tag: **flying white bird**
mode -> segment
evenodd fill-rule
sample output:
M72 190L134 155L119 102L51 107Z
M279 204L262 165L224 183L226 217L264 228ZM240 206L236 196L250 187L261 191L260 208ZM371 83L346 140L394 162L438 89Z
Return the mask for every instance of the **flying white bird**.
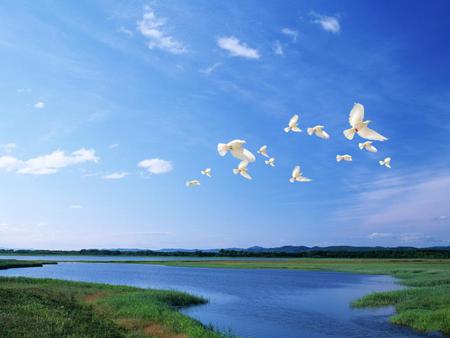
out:
M293 170L292 173L292 177L288 180L292 183L296 182L309 182L312 180L308 178L303 176L301 171L300 166L296 166Z
M343 155L336 155L336 160L337 162L341 162L342 160L345 161L352 161L352 156L347 154Z
M351 126L351 128L344 131L344 135L347 139L352 140L356 132L360 137L370 140L384 141L388 139L375 131L369 128L368 125L371 121L369 120L364 121L364 106L359 103L355 103L350 113L349 118L349 123Z
M267 152L267 145L263 145L257 152L258 153L265 157L269 158L270 157Z
M311 136L313 134L323 139L329 139L330 137L330 135L326 132L323 130L324 126L318 125L315 126L307 129L307 133Z
M246 142L245 140L241 140L237 139L229 142L227 144L221 143L218 144L217 149L220 156L225 156L229 150L233 156L238 159L242 161L246 161L250 163L255 161L256 157L248 150L243 147L243 146Z
M198 180L191 180L186 182L186 186L189 187L200 186L200 181Z
M359 143L358 145L361 150L364 149L368 151L373 153L377 152L377 149L371 144L374 142L369 141L365 141L367 142Z
M232 170L234 174L239 174L245 178L251 180L252 178L248 173L247 169L248 165L248 162L246 161L241 161L238 166L238 168Z
M272 167L275 167L275 158L270 158L269 160L265 160L265 164L266 164Z
M290 131L296 132L300 132L302 131L298 126L297 124L299 119L299 115L295 114L296 115L292 116L288 124L288 127L284 128L284 130L287 134Z
M203 170L201 170L201 174L204 175L205 175L211 178L211 168L207 168Z
M381 161L380 159L379 164L383 166L383 165L387 167L387 168L391 168L390 164L391 160L391 157L386 157L385 159Z

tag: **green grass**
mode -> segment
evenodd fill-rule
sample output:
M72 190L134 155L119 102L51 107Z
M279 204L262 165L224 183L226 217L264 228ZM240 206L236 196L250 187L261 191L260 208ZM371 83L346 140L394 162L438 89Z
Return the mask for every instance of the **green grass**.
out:
M21 337L26 338L53 337L57 338L64 337L78 338L151 337L177 338L186 337L223 337L225 336L177 311L182 307L207 303L205 299L182 292L161 290L152 290L129 287L46 279L14 278L0 277L0 337ZM15 261L0 261L3 267L18 267ZM30 263L21 262L20 266L37 266Z
M14 268L36 267L41 267L45 264L56 264L56 262L36 261L30 261L10 260L0 260L0 270Z
M376 292L354 302L351 306L358 307L376 307L393 305L397 313L390 318L391 323L407 326L422 331L431 332L438 331L450 336L450 260L443 260L409 259L405 260L393 259L308 259L292 259L280 261L269 260L257 261L252 260L244 261L239 260L207 261L127 261L127 263L138 264L157 264L171 266L214 268L276 269L318 270L348 272L366 274L377 274L390 275L398 279L400 283L409 287L402 290L383 292Z

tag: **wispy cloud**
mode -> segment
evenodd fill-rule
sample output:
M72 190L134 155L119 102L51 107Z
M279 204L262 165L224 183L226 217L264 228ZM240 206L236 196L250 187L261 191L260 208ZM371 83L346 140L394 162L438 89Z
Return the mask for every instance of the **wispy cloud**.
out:
M187 52L187 49L185 45L166 32L165 31L166 18L157 18L154 12L151 8L147 6L144 10L144 14L142 20L137 22L137 29L143 36L147 38L148 42L148 46L151 50L155 48L175 54L182 54Z
M110 149L114 149L118 147L120 145L118 143L115 143L111 144L108 146Z
M449 240L442 239L431 236L420 232L408 233L393 233L375 232L368 235L367 237L372 240L391 240L407 244L424 243L422 242L433 243L448 243Z
M121 33L125 35L130 38L132 38L134 34L133 33L132 31L122 26L120 26L117 30L117 32Z
M152 158L154 159L147 159L143 160L138 163L138 167L146 169L150 174L163 174L169 172L173 170L173 165L171 161L169 161L157 158Z
M77 204L73 204L68 207L71 209L81 209L84 207L81 205Z
M275 42L272 47L273 51L276 55L284 55L284 52L283 47L279 41L278 40L276 41Z
M99 159L96 155L95 150L82 148L73 152L69 155L66 155L64 151L58 150L51 153L26 160L21 160L11 156L0 156L0 169L4 169L8 171L15 171L21 174L42 175L53 174L66 167L79 164L86 162L92 162L96 163Z
M312 22L318 24L326 31L336 34L340 32L341 30L340 21L339 23L338 17L334 16L329 16L323 15L313 12L309 13L313 19Z
M45 107L45 102L43 101L37 101L34 105L35 108L37 109L41 109Z
M203 74L208 76L209 75L218 68L221 64L222 63L214 63L214 64L206 68L200 70L199 72Z
M282 28L281 31L283 34L290 37L294 43L297 42L298 35L299 35L298 31L292 29L286 28Z
M446 170L430 170L409 174L393 174L380 177L374 181L358 187L358 191L338 213L337 219L348 221L356 221L366 226L380 226L395 227L412 226L427 227L439 220L441 224L449 221L445 216L450 214L450 205L448 201L448 192L450 188L450 173Z
M223 49L228 51L231 56L243 57L250 59L259 59L260 57L258 50L248 47L245 43L241 43L236 37L231 36L229 37L224 37L218 38L217 43L219 47Z
M110 180L116 180L125 178L129 174L126 172L116 172L102 176L103 179Z
M0 150L4 152L4 153L8 153L8 154L12 152L13 150L17 148L17 145L14 143L8 143L0 145Z

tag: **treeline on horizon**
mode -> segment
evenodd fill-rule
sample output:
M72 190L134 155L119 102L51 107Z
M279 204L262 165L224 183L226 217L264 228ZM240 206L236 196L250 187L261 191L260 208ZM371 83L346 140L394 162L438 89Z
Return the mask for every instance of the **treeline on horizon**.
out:
M231 257L276 258L412 258L435 259L450 259L450 250L444 249L397 248L387 249L379 249L359 251L341 250L330 250L322 249L299 252L287 252L265 251L260 252L222 249L217 252L201 251L175 251L167 252L147 250L133 251L98 249L66 250L26 250L0 249L0 254L13 255L53 255L108 256L158 256L165 257L169 256L190 257Z

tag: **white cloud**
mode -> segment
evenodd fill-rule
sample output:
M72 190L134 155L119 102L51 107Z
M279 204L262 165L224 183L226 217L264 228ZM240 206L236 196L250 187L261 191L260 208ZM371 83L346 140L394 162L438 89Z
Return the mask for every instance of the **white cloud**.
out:
M230 37L222 37L217 40L218 46L223 49L228 51L231 56L238 56L250 59L259 59L260 55L257 50L249 47L244 43L240 43L238 39L232 36Z
M339 33L341 29L339 21L337 17L333 16L329 16L321 15L317 13L313 12L309 13L313 18L313 23L319 24L324 30L335 34Z
M284 34L290 37L291 37L293 43L294 41L294 44L297 40L298 36L298 31L287 28L282 28L281 31Z
M44 108L45 106L45 102L43 101L37 101L34 105L35 108L40 109Z
M279 41L275 41L275 44L274 42L272 49L273 47L273 52L277 55L284 55L284 51L282 46L280 42Z
M215 63L209 67L205 68L206 69L201 69L200 72L201 73L205 75L209 75L217 68L222 64L220 63Z
M132 38L134 34L133 33L132 31L122 26L120 26L117 30L117 32L127 35L130 38Z
M342 206L338 211L336 219L348 222L349 221L358 222L364 226L390 227L396 227L400 229L417 227L430 229L432 225L435 230L447 222L445 218L438 222L440 216L450 214L450 205L448 201L448 192L450 188L450 174L446 169L442 170L429 169L421 172L407 173L385 174L379 178L375 178L369 183L359 185L357 190L347 202L348 206Z
M151 49L157 48L174 54L179 54L186 53L187 49L184 44L178 41L168 34L163 30L166 22L166 18L157 18L153 10L149 7L145 7L144 14L142 20L137 22L137 29L142 35L148 39L148 47Z
M146 169L150 174L161 174L169 172L173 170L173 166L171 161L169 161L157 158L152 158L154 159L147 159L143 160L138 163L138 167Z
M21 163L21 161L11 156L1 156L0 159L0 169L4 169L8 171L12 171L15 170L20 167Z
M448 240L441 239L435 238L435 237L418 232L410 233L385 233L375 232L368 235L367 237L372 240L387 240L385 239L397 241L404 243L411 243L409 244L416 243L424 242L435 243L447 243Z
M77 204L73 204L68 207L71 209L81 209L84 207L81 205Z
M0 149L4 152L7 153L11 153L13 150L17 148L17 145L14 143L8 143L0 145Z
M124 178L129 175L128 174L127 172L115 172L113 173L102 176L103 179L112 180L116 180Z
M49 154L40 156L26 160L21 160L11 156L0 156L0 168L9 171L16 171L21 174L43 175L56 173L61 169L68 166L80 164L86 162L98 162L99 158L95 154L95 150L82 148L67 155L63 151L59 150L53 152Z
M112 144L111 145L110 143L109 148L112 149L116 148L120 145L116 143Z

